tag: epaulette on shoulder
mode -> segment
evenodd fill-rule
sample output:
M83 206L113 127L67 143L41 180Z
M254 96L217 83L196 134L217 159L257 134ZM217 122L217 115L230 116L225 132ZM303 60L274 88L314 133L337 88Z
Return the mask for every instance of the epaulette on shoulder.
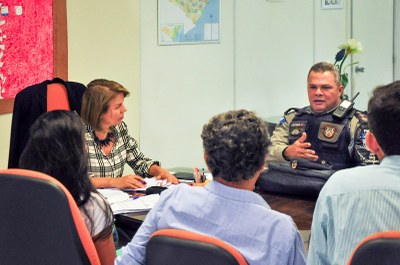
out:
M291 113L296 112L300 109L298 108L290 107L292 108L290 108L284 112L284 115L287 115Z
M365 111L361 111L357 110L355 113L356 118L358 119L360 123L368 123L367 112Z

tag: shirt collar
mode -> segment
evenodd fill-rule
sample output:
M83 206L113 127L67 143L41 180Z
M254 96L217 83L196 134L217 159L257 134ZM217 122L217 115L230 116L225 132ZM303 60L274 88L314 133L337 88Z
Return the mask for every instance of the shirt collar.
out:
M208 191L218 195L219 196L232 200L245 202L248 203L258 204L269 209L270 209L269 205L266 202L260 195L252 191L247 190L243 189L235 188L225 185L219 182L214 180L215 181L212 181L207 185L205 187Z
M398 165L400 160L400 155L391 155L387 156L382 157L384 158L380 161L381 166L383 164L394 164Z

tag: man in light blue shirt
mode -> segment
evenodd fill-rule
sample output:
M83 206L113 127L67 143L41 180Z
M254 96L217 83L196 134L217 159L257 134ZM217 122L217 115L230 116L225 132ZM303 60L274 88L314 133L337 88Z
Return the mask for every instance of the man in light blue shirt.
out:
M243 110L229 112L214 116L203 128L202 136L206 163L215 179L205 187L193 187L182 184L169 188L161 193L159 201L150 212L130 243L122 249L122 255L116 259L115 264L145 264L145 249L150 236L157 230L167 228L175 228L213 236L226 242L238 250L245 258L249 264L287 264L300 265L305 264L306 256L302 239L291 217L270 209L264 199L252 191L260 174L264 169L267 151L270 141L268 136L266 123L252 112Z
M346 264L358 243L364 238L373 233L390 230L400 230L400 138L398 134L400 127L400 80L387 85L376 88L368 104L368 121L370 130L366 136L366 143L372 153L376 154L381 161L380 165L373 165L348 169L336 172L326 183L319 196L314 213L311 234L311 238L307 264Z

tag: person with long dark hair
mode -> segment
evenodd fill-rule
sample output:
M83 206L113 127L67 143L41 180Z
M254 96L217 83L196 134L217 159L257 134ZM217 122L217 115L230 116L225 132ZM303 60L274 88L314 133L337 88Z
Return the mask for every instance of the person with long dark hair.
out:
M34 123L31 127L27 144L20 158L19 163L20 168L38 171L47 174L61 182L71 194L79 208L90 233L102 264L113 264L116 255L112 233L113 223L113 216L112 211L105 198L101 196L91 183L88 174L88 163L85 138L84 137L84 126L78 114L74 112L59 110L43 113Z

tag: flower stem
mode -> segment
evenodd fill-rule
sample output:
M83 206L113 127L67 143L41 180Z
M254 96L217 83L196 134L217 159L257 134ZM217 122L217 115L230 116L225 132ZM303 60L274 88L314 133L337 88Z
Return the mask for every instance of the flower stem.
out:
M343 64L345 61L348 55L347 53L346 53L340 64L339 69L339 73L341 76L342 72L342 68Z

